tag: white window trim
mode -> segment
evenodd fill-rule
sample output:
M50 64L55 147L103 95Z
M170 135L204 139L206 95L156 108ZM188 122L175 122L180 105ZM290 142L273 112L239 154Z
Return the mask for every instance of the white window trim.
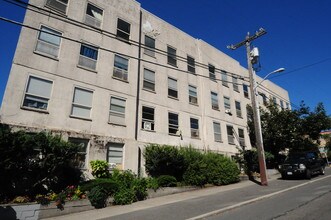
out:
M73 87L71 107L70 112L70 116L71 118L75 118L87 120L92 121L92 116L93 102L94 90L86 88L79 86L75 86ZM91 106L89 106L91 107L80 104L78 104L74 103L75 93L75 88L87 91L92 92L92 95ZM86 117L79 116L75 115L72 114L73 109L73 105L74 106L85 108L90 110L90 114L88 118Z

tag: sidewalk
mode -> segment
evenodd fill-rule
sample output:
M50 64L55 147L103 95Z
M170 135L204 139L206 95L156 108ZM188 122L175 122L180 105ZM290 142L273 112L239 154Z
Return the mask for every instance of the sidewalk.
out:
M238 183L225 186L213 187L204 188L196 190L187 191L185 192L168 195L152 198L146 200L123 206L111 206L101 209L96 209L88 211L50 218L46 218L49 220L55 220L60 219L67 220L98 219L107 218L137 211L151 208L164 205L175 203L187 200L209 196L234 190L249 188L249 186L256 186L257 184L250 181L243 181ZM281 176L277 174L278 175L270 175L268 180L270 182L277 179Z

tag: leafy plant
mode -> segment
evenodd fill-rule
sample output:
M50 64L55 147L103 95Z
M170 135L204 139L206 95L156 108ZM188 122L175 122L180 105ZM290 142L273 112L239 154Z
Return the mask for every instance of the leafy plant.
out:
M158 184L159 186L164 187L173 187L177 186L177 181L175 177L173 176L166 175L162 175L157 178Z
M146 177L147 184L147 188L149 189L153 189L155 192L159 187L158 180L157 178L149 177L147 179Z
M135 193L134 189L130 188L121 188L119 191L114 194L114 204L119 205L123 205L130 204L136 201Z
M110 178L106 179L102 178L98 178L82 183L81 187L80 185L80 190L83 192L87 192L91 191L91 189L97 186L99 186L103 188L107 193L110 196L114 194L119 189L120 183L115 180Z
M91 203L91 205L98 209L100 208L104 208L106 205L106 201L108 197L108 194L103 187L99 186L95 186L95 187L91 189L91 190L88 194L88 198Z
M99 160L93 160L95 161L90 161L90 163L92 170L92 175L97 178L108 178L110 175L108 168L108 165L107 161Z

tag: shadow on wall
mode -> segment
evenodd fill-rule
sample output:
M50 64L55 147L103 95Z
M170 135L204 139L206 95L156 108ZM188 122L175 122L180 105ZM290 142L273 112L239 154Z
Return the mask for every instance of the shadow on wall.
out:
M16 213L16 211L10 206L0 206L0 219L9 220L17 220Z

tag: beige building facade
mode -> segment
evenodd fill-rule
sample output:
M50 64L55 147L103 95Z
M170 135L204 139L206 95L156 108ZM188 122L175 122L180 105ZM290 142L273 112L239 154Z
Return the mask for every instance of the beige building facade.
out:
M32 132L47 131L60 135L65 139L81 145L81 168L89 170L89 161L98 159L106 160L114 167L144 173L142 152L148 143L166 144L180 146L192 146L198 149L212 151L231 157L238 153L238 147L251 148L247 128L246 106L251 103L249 88L248 71L238 62L202 40L194 38L145 10L135 0L92 0L88 1L58 0L30 0L19 39L1 108L1 121L18 129L25 129ZM290 108L288 91L267 80L259 90L259 102L263 106L264 96L275 101L281 108Z

